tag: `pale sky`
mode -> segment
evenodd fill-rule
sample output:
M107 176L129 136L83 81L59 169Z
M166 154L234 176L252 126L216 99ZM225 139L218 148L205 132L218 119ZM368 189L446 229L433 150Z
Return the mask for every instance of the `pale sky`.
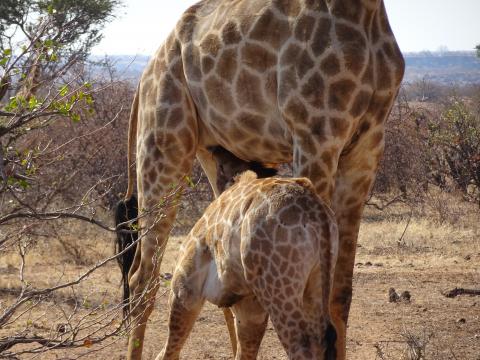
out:
M451 50L472 50L476 44L480 44L480 0L384 0L388 13L391 25L401 48L405 52L429 50L437 50L441 47L445 47ZM93 50L94 54L102 55L133 54L152 55L173 28L182 12L189 6L197 2L196 0L124 0L124 7L117 12L117 18L107 25L102 42Z

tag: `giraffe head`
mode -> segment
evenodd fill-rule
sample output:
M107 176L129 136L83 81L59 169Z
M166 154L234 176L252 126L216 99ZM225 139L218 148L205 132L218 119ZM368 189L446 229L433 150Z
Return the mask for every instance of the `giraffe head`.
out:
M240 159L230 152L220 146L214 146L207 149L212 153L212 155L216 163L217 173L217 187L220 192L224 191L234 183L236 176L248 170L253 171L257 176L257 178L265 178L275 176L277 173L277 169L265 166L265 165L255 161L249 162Z

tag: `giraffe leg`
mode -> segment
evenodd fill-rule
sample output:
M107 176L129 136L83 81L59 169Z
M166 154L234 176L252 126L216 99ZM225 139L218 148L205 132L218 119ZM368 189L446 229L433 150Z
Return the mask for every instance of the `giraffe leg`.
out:
M235 357L236 360L252 360L257 358L258 351L266 330L268 319L268 315L253 295L248 297L244 298L232 306L232 311L235 316L235 325L238 347Z
M332 199L332 205L337 221L339 232L339 251L335 271L330 308L332 319L337 330L337 343L338 359L346 359L346 333L349 311L352 298L352 284L356 247L360 223L365 203L375 178L379 162L383 153L384 145L384 117L377 117L373 114L366 113L371 116L368 120L363 118L365 132L360 133L348 150L341 156L335 181L335 192ZM391 102L388 98L383 105L375 110L387 115Z
M205 173L214 193L215 199L220 195L220 191L217 187L217 164L214 159L211 153L207 150L199 149L197 153L197 158L201 166Z
M238 345L237 342L235 326L235 319L230 308L223 308L223 311L225 320L229 334L232 350L234 357L236 356L237 352Z
M325 319L320 312L321 307L318 307L314 312L309 314L300 295L297 297L288 299L288 302L278 304L278 305L273 304L271 300L265 306L268 310L273 325L281 343L287 354L289 360L322 359L331 359L323 356L325 352L320 348L325 345L324 339L320 337L324 332L323 327ZM273 294L272 298L276 298L279 294ZM319 299L315 299L315 303L318 305ZM288 311L284 310L288 307Z
M203 150L199 150L197 153L197 157L210 183L216 199L220 195L220 191L218 190L216 181L217 179L217 164L209 151ZM232 312L230 308L223 308L223 312L229 335L231 343L233 355L235 356L237 351L237 345L235 327L235 321Z
M185 184L185 176L190 175L197 146L197 126L191 99L180 81L182 74L173 74L165 72L159 75L161 79L156 85L144 75L139 88L139 108L143 110L138 113L137 147L136 152L137 164L138 207L140 215L139 223L141 239L129 277L131 304L130 316L132 329L129 336L128 359L141 359L146 325L149 316L152 311L159 284L159 270L169 233L176 215L176 206L181 190L175 195L171 195L172 189ZM149 71L155 69L155 62ZM176 81L172 80L172 76L176 76Z
M170 295L170 312L168 326L168 336L167 341L161 353L157 356L156 360L178 360L184 344L187 339L202 308L205 300L202 294L202 287L205 280L206 271L201 271L209 266L196 266L196 264L201 263L201 256L194 259L197 248L193 242L187 247L178 265L172 280L172 289Z

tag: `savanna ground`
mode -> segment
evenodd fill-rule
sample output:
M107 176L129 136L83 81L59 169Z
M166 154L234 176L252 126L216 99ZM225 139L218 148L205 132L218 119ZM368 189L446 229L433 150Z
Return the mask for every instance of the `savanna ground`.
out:
M361 228L355 268L353 301L350 316L347 347L349 359L455 359L480 360L480 296L445 297L442 292L457 287L478 289L480 282L480 225L478 221L478 207L460 202L452 196L437 194L435 202L412 210L404 205L392 205L382 212L368 205ZM0 330L0 336L27 328L30 334L51 334L68 325L67 315L76 307L80 310L74 317L85 316L81 321L86 324L100 313L114 307L121 297L120 276L116 262L110 262L73 290L63 290L12 324ZM62 241L41 241L26 257L27 264L25 278L37 287L49 286L79 275L97 261L111 255L113 247L113 237L86 225L65 223L66 231ZM183 359L231 359L228 336L222 313L217 307L206 304L183 351ZM126 337L121 335L110 338L102 344L92 345L86 340L82 348L58 350L36 355L24 354L19 358L66 359L82 357L88 359L125 359ZM168 280L164 280L158 294L155 309L149 321L145 343L144 359L154 359L165 341L167 316ZM0 256L0 302L9 302L19 287L19 258L13 253L9 256ZM270 324L260 350L259 359L287 359ZM162 265L162 274L172 274L183 237L178 231L170 239ZM389 302L388 291L393 287L398 293L410 291L411 301ZM448 213L449 221L443 222L438 221L439 212ZM28 345L16 345L15 350L26 349ZM108 319L109 326L116 326L117 321Z

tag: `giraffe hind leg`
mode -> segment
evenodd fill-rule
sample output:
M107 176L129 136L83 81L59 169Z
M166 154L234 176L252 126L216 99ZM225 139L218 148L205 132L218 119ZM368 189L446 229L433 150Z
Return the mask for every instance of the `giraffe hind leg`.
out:
M244 298L243 298L232 306L232 311L235 315L235 327L238 346L235 358L237 360L253 360L257 358L258 351L266 330L268 319L268 314L262 307L254 296L249 296Z

